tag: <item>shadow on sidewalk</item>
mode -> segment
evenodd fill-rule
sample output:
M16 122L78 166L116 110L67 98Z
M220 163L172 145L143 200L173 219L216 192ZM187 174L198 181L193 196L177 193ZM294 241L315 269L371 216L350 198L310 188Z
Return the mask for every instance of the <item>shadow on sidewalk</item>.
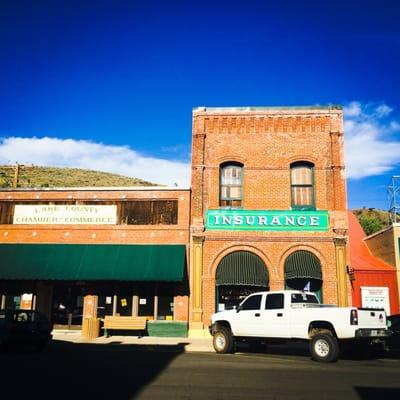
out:
M0 371L2 384L1 398L8 399L25 399L29 398L48 399L95 399L126 400L135 398L141 390L158 377L169 364L185 350L186 343L180 343L176 345L146 345L122 344L118 342L103 344L75 343L53 340L43 352L37 353L28 348L14 348L0 355Z

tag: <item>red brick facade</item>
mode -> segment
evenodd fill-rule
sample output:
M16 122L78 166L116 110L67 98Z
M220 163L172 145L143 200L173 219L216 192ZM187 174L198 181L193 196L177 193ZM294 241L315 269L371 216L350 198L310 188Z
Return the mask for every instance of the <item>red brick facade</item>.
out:
M246 250L257 254L264 262L268 269L270 278L270 289L282 289L284 285L283 265L287 256L296 250L305 249L316 255L321 263L323 278L323 300L328 303L338 303L337 262L335 243L344 243L347 233L346 192L344 166L342 112L340 107L310 108L198 108L193 111L192 180L191 230L194 236L203 238L202 307L202 323L207 326L211 315L215 310L215 278L218 265L224 256L236 250ZM315 209L329 211L330 229L326 232L264 232L210 231L204 230L205 211L219 208L220 165L226 161L242 163L243 167L243 193L242 208L249 210L291 210L290 173L290 164L297 161L311 162L314 166Z
M33 204L38 203L63 204L63 202L72 202L78 205L83 204L112 204L118 202L128 202L134 200L176 200L178 204L177 224L171 225L129 225L125 224L109 225L20 225L6 224L0 225L0 244L23 243L41 244L45 243L64 244L182 244L186 246L187 264L188 265L189 222L190 206L190 193L189 189L181 190L142 187L144 188L108 188L50 189L21 189L0 191L0 202L5 203ZM174 320L188 321L188 305L189 301L187 295L175 295L174 300ZM178 294L183 290L177 290Z

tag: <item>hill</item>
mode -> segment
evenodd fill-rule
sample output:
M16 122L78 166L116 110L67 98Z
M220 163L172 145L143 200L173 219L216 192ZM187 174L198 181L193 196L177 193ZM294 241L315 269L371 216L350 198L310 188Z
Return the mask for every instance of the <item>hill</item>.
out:
M19 172L18 187L25 188L56 187L118 187L141 186L156 186L158 185L136 178L125 177L121 175L97 171L74 168L41 167L35 166L21 166ZM15 166L0 166L0 188L12 188L15 171Z
M364 230L367 235L370 235L380 230L384 229L390 225L389 212L373 208L358 208L351 211L355 214Z

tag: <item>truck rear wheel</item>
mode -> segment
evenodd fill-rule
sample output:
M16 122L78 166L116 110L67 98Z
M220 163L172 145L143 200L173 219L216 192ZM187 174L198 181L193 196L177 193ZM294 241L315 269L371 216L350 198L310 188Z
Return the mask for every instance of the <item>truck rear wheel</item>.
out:
M213 337L213 345L214 349L216 352L221 354L228 353L232 352L233 348L233 338L230 329L226 327L222 326L218 328L217 329Z
M339 353L339 346L336 338L332 334L328 333L317 333L311 338L310 345L310 350L311 356L315 361L324 362L333 362L337 361Z

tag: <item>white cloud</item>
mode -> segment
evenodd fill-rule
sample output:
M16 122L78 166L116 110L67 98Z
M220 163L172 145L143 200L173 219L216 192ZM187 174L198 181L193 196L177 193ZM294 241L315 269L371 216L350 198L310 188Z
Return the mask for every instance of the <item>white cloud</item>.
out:
M378 106L375 110L378 117L384 117L390 114L393 110L393 109L385 104L381 104L383 105Z
M179 186L190 187L190 163L146 156L142 155L128 146L115 146L83 140L65 139L45 137L37 138L8 137L0 139L0 164L8 164L16 162L33 164L43 166L76 167L111 172L142 179L152 182L173 186L176 182ZM347 177L351 179L357 179L389 172L400 165L400 141L396 137L400 129L400 123L393 118L388 118L393 110L385 104L375 105L353 101L344 107L345 150ZM182 146L178 147L166 150L179 150Z
M375 107L370 104L363 104L359 102L351 102L349 105L344 107L344 118L345 148L347 177L351 179L357 179L389 172L399 165L400 161L400 141L393 139L393 135L399 130L400 124L394 120L388 120L388 116L392 112L392 108L384 104Z
M179 186L190 187L190 167L189 163L158 158L144 156L127 146L116 146L82 140L51 138L50 137L36 138L9 137L0 139L0 164L7 164L16 162L25 163L30 163L41 166L52 166L81 168L104 171L142 179L155 183L173 186L176 182Z
M353 101L343 108L343 113L345 117L350 117L348 118L360 116L359 115L362 113L361 105L359 102Z

